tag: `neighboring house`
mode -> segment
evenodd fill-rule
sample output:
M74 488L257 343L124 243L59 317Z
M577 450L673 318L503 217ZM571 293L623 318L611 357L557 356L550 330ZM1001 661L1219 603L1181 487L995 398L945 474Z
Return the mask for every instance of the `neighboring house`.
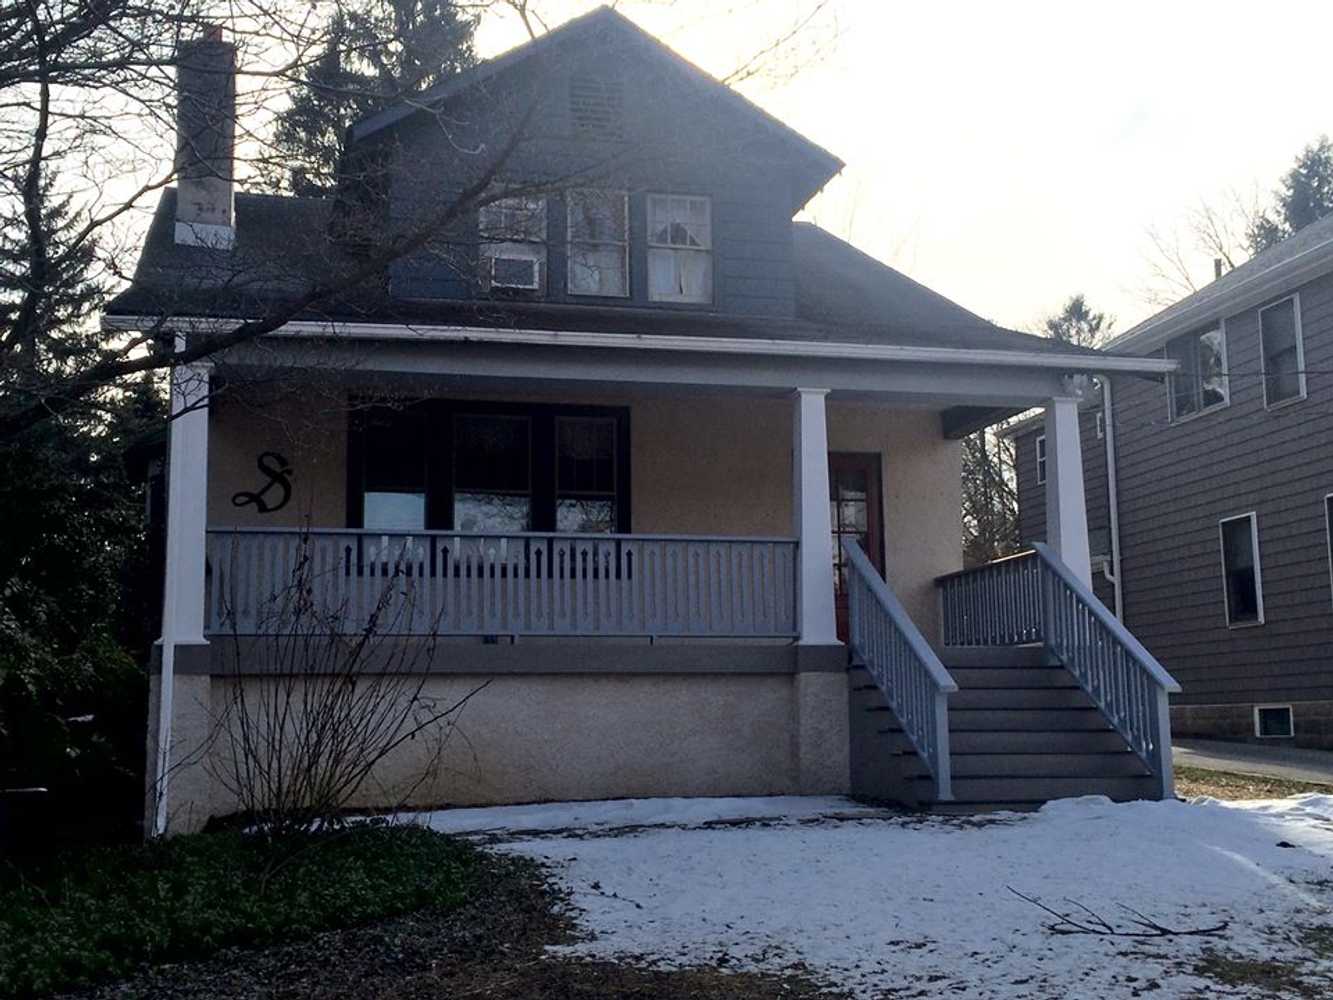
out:
M1108 456L1115 471L1120 583L1124 622L1181 683L1184 691L1172 699L1172 723L1176 734L1231 739L1290 740L1301 746L1333 746L1333 359L1333 218L1328 216L1116 338L1106 350L1119 357L1165 357L1179 360L1180 372L1166 380L1111 378L1112 433L1100 440L1084 435L1086 475L1104 479ZM1042 488L1035 485L1039 431L1026 427L1016 435L1020 514L1026 537L1041 538L1044 527ZM1090 505L1090 523L1101 514Z
M232 193L231 47L215 37L190 44L181 54L180 186L162 196L132 285L106 311L109 328L175 334L183 349L241 319L261 317L366 255L369 234L407 228L479 178L476 151L503 145L504 122L537 122L494 178L525 191L468 214L369 282L310 308L272 334L175 369L170 443L166 600L151 733L154 828L190 829L238 805L217 779L217 729L236 690L258 699L284 668L263 639L290 626L280 596L304 555L319 569L306 605L356 631L385 581L394 588L391 638L402 647L438 636L426 694L441 699L492 681L469 705L441 770L412 792L413 803L485 803L628 796L855 792L970 808L1096 791L1122 798L1170 794L1163 674L1091 597L1076 398L1090 372L1164 373L1175 366L1160 359L1112 358L997 327L793 216L842 167L838 160L704 75L614 12L603 8L354 127L349 157L367 183L331 202ZM961 567L960 436L1033 406L1047 408L1056 535L1040 559L996 573L948 575ZM410 743L367 788L362 805L391 804L395 782L428 763ZM1048 650L957 650L1040 641Z

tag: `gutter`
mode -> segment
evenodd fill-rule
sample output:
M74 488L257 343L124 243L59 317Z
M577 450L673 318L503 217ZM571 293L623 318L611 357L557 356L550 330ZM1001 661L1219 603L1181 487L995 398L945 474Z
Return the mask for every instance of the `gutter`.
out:
M482 343L630 350L642 350L930 364L1034 368L1073 372L1112 372L1160 375L1175 371L1179 363L1162 358L1122 357L992 349L969 349L754 338L641 334L400 324L294 321L265 336L330 337L357 339ZM185 334L227 331L243 320L201 317L172 318L170 328ZM109 331L138 331L164 325L161 317L125 315L103 317L103 328Z

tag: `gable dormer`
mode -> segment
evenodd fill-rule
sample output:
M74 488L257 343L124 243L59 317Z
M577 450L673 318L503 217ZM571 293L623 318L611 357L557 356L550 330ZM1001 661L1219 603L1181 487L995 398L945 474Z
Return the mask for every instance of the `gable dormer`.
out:
M791 238L791 217L842 167L839 161L706 75L609 9L601 9L445 82L412 102L368 118L353 129L354 148L387 162L386 209L389 224L405 226L470 185L499 159L493 189L514 194L474 214L422 251L390 269L390 294L405 300L456 299L675 310L790 317L796 313ZM506 156L497 154L515 135L520 136Z

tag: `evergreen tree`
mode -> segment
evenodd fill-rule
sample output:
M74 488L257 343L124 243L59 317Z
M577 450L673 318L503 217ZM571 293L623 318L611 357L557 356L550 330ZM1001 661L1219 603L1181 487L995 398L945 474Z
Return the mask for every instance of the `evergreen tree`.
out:
M1333 145L1328 136L1321 136L1316 142L1309 145L1298 155L1292 168L1284 175L1274 196L1277 203L1273 209L1259 213L1248 226L1247 237L1251 253L1258 253L1278 243L1333 211Z
M477 20L453 0L350 0L331 17L323 49L307 67L290 106L279 114L274 134L272 154L263 172L270 186L302 196L326 196L335 192L345 132L351 124L397 99L419 91L476 63L473 40Z
M1089 307L1083 294L1075 294L1068 299L1061 311L1048 317L1041 322L1040 333L1063 342L1084 347L1097 347L1106 339L1114 322L1107 314L1094 311Z

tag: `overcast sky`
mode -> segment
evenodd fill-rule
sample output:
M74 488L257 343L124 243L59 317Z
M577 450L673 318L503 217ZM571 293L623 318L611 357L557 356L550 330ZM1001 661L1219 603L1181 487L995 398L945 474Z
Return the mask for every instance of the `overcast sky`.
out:
M1333 3L1146 2L900 2L896 0L830 0L830 8L777 68L797 67L790 79L759 77L740 88L748 97L848 163L845 171L809 207L807 215L864 250L998 323L1026 329L1079 290L1125 328L1155 311L1143 295L1150 282L1148 229L1172 230L1201 199L1216 203L1267 193L1303 146L1333 129L1333 79L1320 52L1333 34ZM809 7L812 0L623 0L620 10L715 76L725 75ZM524 39L516 21L492 18L478 39L485 55L493 54ZM561 19L597 5L583 0L547 0L541 6ZM1211 273L1211 260L1198 255L1199 278Z

